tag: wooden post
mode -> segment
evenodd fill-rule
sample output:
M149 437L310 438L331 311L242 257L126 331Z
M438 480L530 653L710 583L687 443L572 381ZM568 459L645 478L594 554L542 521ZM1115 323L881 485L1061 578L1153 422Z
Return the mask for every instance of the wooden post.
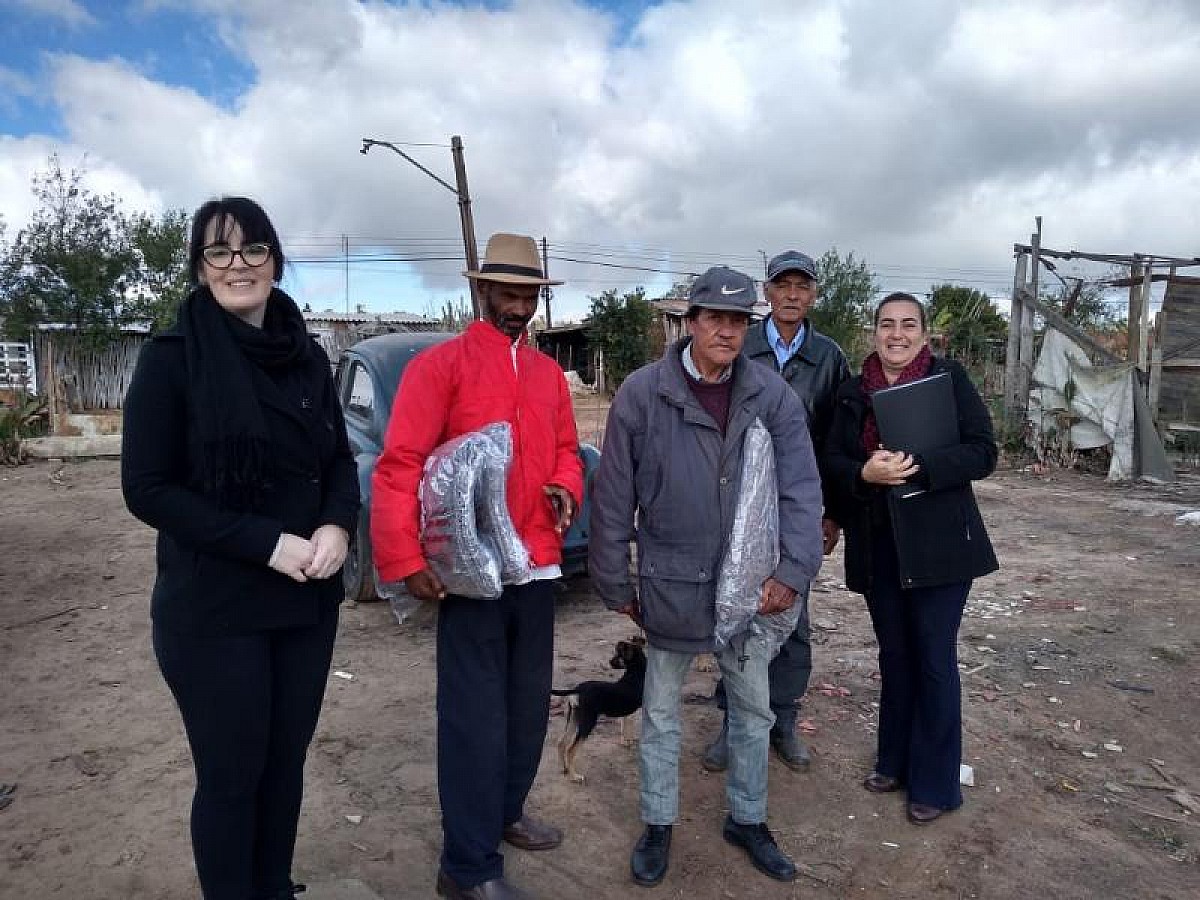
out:
M1023 418L1028 407L1032 375L1034 364L1033 333L1034 317L1035 311L1031 303L1022 303L1022 316L1020 322L1020 330L1017 408ZM1031 252L1030 259L1029 292L1034 299L1038 299L1038 290L1042 228L1042 220L1039 215L1036 220L1038 230L1031 236Z
M1013 290L1011 298L1005 371L1005 406L1006 414L1011 424L1019 423L1021 416L1018 385L1020 366L1020 327L1024 305L1022 295L1025 289L1027 260L1027 254L1023 251L1019 251L1016 258Z
M1149 329L1149 309L1151 298L1152 277L1153 267L1148 261L1145 267L1141 291L1140 312L1140 326L1139 330L1140 340L1137 350L1137 366L1143 371L1147 371L1148 365Z
M1142 298L1143 268L1140 255L1135 255L1133 263L1130 267L1129 305L1127 318L1128 326L1128 346L1127 355L1128 361L1136 365L1138 361L1138 348L1143 342L1141 306Z

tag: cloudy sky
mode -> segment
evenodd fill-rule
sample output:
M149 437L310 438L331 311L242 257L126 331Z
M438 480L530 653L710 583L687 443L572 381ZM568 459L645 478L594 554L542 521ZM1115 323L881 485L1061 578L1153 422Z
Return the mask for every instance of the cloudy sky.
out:
M549 240L551 273L570 282L556 294L555 317L579 318L591 293L641 284L659 294L680 275L724 262L761 277L763 257L792 246L815 255L833 246L866 259L885 288L923 292L942 280L971 285L1002 299L1012 287L1012 243L1028 241L1037 214L1045 218L1045 246L1094 252L1200 256L1200 3L1189 0L688 0L514 0L510 2L384 2L380 0L2 0L0 15L0 210L12 236L31 213L30 177L56 151L67 166L86 166L91 188L120 195L128 210L192 209L214 193L246 193L264 202L296 263L286 286L316 308L424 311L464 293L458 216L453 194L385 148L359 154L362 137L393 141L439 176L452 181L450 135L463 139L480 249L492 230L518 231Z

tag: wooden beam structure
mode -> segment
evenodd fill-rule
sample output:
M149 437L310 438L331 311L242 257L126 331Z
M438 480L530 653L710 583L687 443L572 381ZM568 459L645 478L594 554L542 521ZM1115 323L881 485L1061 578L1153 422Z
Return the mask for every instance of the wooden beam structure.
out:
M1049 248L1042 245L1042 221L1040 216L1035 219L1037 227L1028 244L1013 244L1016 265L1010 311L1005 380L1005 409L1010 423L1019 422L1027 409L1033 366L1033 316L1040 315L1048 325L1065 334L1092 355L1095 361L1105 364L1131 363L1148 376L1141 381L1154 401L1172 372L1192 372L1200 368L1200 358L1192 351L1192 343L1176 344L1170 353L1166 348L1167 334L1161 312L1152 330L1150 316L1151 290L1155 282L1200 284L1200 279L1176 276L1176 270L1200 266L1200 256L1186 257L1144 253L1122 254L1104 254ZM1103 281L1109 286L1129 289L1127 360L1120 358L1041 300L1038 295L1039 267L1047 260L1083 260L1127 267L1130 276ZM1157 404L1152 402L1151 409L1158 415ZM1174 321L1173 334L1181 324Z
M1113 365L1125 362L1065 318L1060 313L1033 296L1026 290L1023 302L1031 310L1042 316L1048 324L1066 335L1089 352L1094 354L1105 364Z
M1167 268L1173 266L1180 268L1189 267L1200 267L1200 257L1185 258L1155 254L1147 254L1139 253L1123 255L1115 254L1097 254L1078 251L1064 251L1039 247L1039 256L1065 260L1082 260L1129 266L1136 261L1147 262L1153 267ZM1014 244L1014 253L1032 253L1032 245Z
M1018 425L1024 413L1018 386L1018 373L1020 369L1020 330L1019 325L1023 316L1023 297L1026 291L1026 277L1028 254L1019 252L1016 261L1013 292L1011 296L1005 374L1005 410L1010 426Z

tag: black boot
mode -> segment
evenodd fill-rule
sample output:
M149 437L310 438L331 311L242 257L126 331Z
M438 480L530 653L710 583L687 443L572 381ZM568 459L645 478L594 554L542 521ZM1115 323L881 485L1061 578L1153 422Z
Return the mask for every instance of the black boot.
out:
M770 744L784 764L793 771L804 771L809 768L811 761L810 751L796 733L797 707L791 706L776 710L776 721L770 732Z
M774 879L781 881L793 881L796 877L797 871L793 862L780 850L766 824L760 823L750 825L736 823L730 815L724 823L723 836L727 842L745 849L755 867Z
M672 825L647 825L631 856L631 869L633 880L638 884L644 886L653 886L662 881L668 870Z

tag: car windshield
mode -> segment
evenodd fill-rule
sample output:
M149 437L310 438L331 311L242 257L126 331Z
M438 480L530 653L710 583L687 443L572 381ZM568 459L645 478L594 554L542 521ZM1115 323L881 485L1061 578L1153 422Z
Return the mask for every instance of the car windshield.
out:
M390 346L381 352L377 351L372 353L378 375L381 380L380 387L385 399L385 410L390 410L404 369L415 355L429 346L440 343L452 336L445 333L421 333L406 335L404 344L400 346Z

